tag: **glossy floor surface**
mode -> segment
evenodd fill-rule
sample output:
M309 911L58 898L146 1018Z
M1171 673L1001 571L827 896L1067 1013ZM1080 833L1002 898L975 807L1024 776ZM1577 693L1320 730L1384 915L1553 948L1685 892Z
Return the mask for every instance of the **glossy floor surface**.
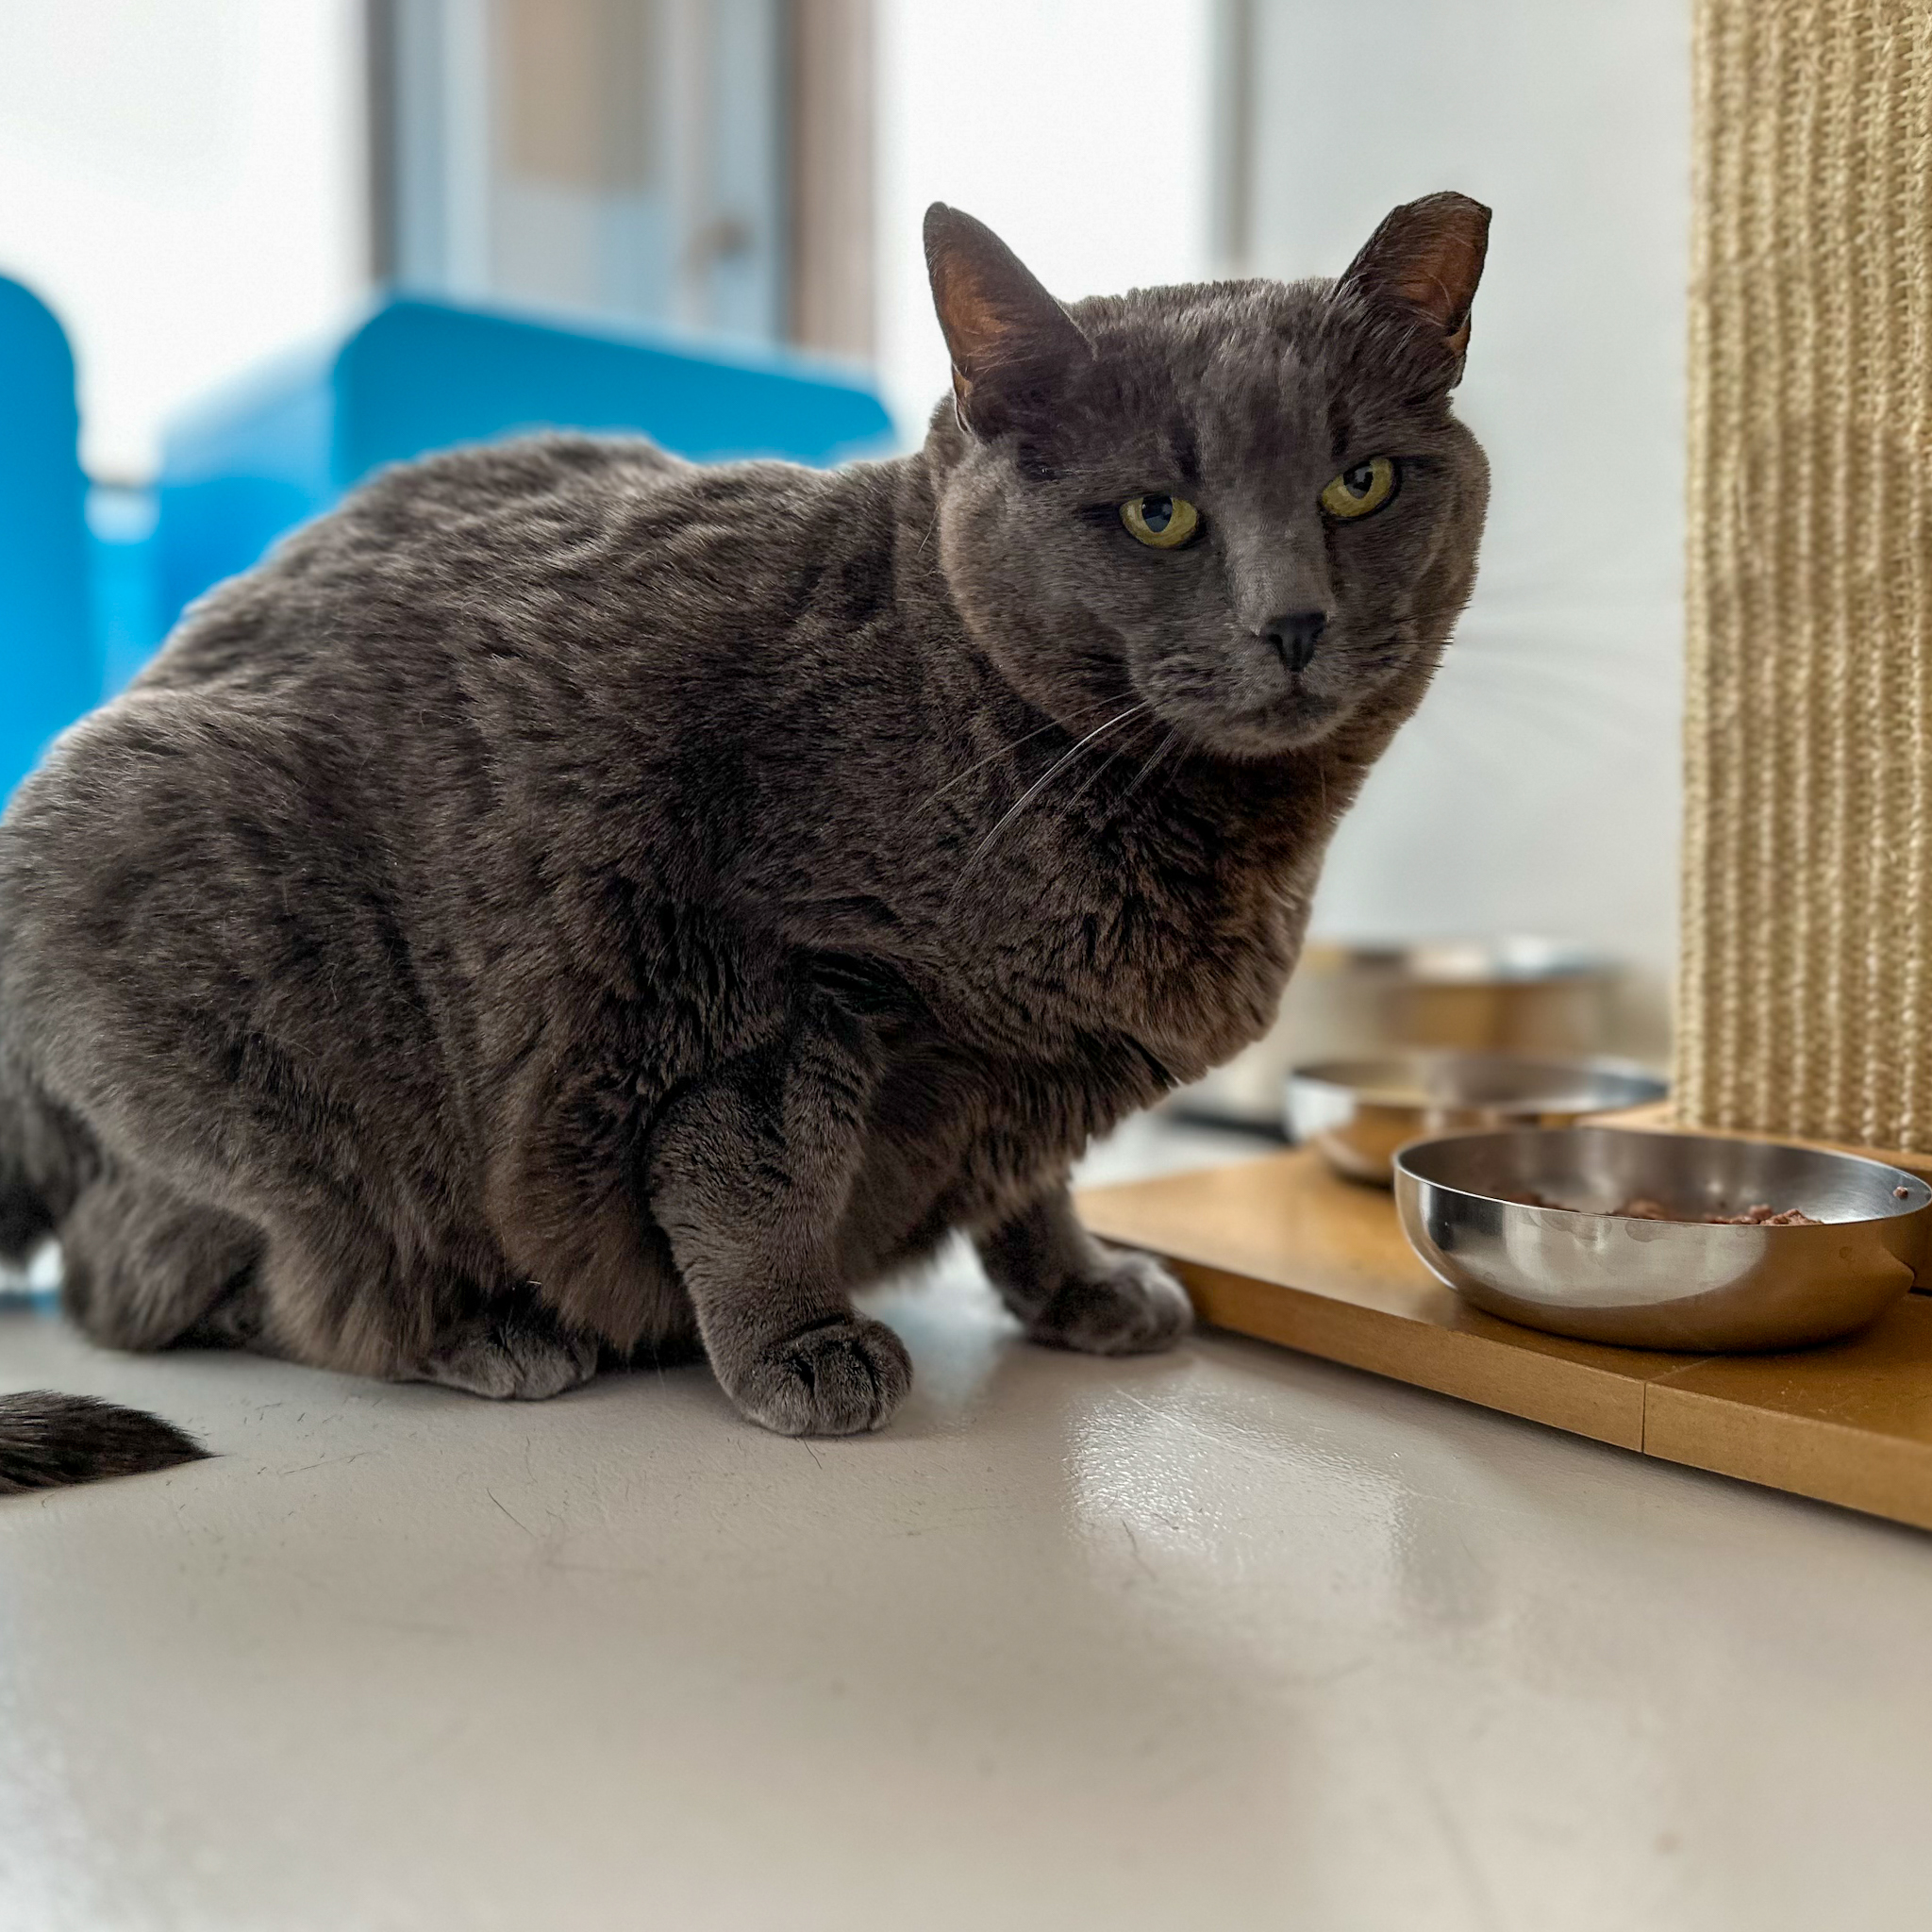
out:
M1028 1349L965 1265L874 1301L913 1352L917 1389L890 1433L856 1442L787 1442L741 1424L703 1372L608 1379L550 1405L508 1408L429 1389L372 1386L243 1357L118 1358L88 1351L42 1307L0 1304L0 1386L82 1389L150 1406L202 1431L221 1457L168 1474L0 1503L0 1928L1307 1928L1307 1932L1926 1926L1932 1916L1932 1538L1652 1462L1237 1339L1197 1338L1174 1356L1119 1364Z

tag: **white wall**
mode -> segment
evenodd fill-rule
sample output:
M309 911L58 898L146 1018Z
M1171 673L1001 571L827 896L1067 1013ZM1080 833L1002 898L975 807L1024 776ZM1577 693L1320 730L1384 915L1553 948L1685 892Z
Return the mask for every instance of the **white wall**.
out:
M361 289L363 255L362 117L358 0L0 0L0 272L29 283L60 314L79 356L86 459L98 474L142 476L153 469L159 422L183 402L347 311Z
M1605 945L1642 968L1639 1046L1659 1041L1674 957L1679 752L1685 321L1689 202L1689 0L1624 0L1597 7L1536 0L1379 0L1372 8L1318 0L1257 0L1253 266L1281 275L1337 272L1391 205L1442 187L1470 192L1496 214L1460 408L1490 449L1495 483L1480 587L1440 683L1377 773L1337 842L1317 910L1316 930L1340 939L1519 931Z
M948 385L947 360L931 308L921 248L921 218L931 200L945 200L992 225L1051 290L1065 298L1200 277L1209 270L1211 0L983 0L966 7L924 0L878 0L878 364L888 401L909 441L923 436L925 417Z

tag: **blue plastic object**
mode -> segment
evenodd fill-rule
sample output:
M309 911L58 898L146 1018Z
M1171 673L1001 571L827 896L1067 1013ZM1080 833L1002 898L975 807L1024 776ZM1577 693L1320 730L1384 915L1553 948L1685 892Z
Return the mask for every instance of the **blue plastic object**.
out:
M177 422L165 440L158 494L158 613L165 625L203 589L253 564L278 535L325 508L377 466L451 445L544 427L642 431L675 453L698 460L767 456L824 464L883 449L892 425L876 395L848 374L778 352L726 352L641 331L604 331L417 297L392 298L341 340L273 369Z
M87 513L91 542L93 622L103 671L101 699L116 696L153 656L165 635L156 610L156 506L152 489L94 483L89 492Z
M92 628L83 474L79 465L74 361L63 330L46 306L19 283L0 277L0 803L36 761L50 739L98 700L102 673Z

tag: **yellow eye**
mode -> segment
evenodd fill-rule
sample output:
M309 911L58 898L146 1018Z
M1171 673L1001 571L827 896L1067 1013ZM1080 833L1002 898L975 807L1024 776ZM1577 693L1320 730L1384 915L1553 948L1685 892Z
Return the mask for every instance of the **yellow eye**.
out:
M1331 516L1344 520L1363 518L1384 506L1393 494L1399 478L1396 466L1391 458L1377 456L1337 475L1322 491L1319 500L1322 508Z
M1150 494L1128 500L1120 506L1120 516L1128 530L1142 544L1162 549L1175 549L1186 543L1194 534L1199 525L1199 514L1192 503L1171 495Z

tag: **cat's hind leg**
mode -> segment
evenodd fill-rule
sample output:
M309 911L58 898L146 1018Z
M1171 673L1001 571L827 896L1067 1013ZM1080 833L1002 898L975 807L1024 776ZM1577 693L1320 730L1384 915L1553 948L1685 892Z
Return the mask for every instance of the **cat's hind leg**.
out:
M412 1245L408 1251L344 1199L326 1207L320 1192L297 1214L286 1210L272 1230L254 1284L247 1346L320 1368L395 1381L425 1381L494 1399L544 1399L589 1380L601 1363L597 1340L568 1327L541 1305L532 1285L516 1280L487 1239L463 1240L449 1229L431 1248Z
M541 1307L526 1302L460 1320L437 1338L408 1377L453 1388L492 1399L541 1400L559 1394L592 1378L600 1364L600 1347L593 1339L571 1332Z
M432 1298L439 1310L425 1328L408 1315L423 1302L422 1282L396 1283L394 1257L365 1247L313 1247L286 1233L271 1239L239 1217L186 1201L152 1177L116 1169L85 1188L60 1228L65 1306L92 1339L108 1346L145 1352L178 1343L243 1346L324 1367L375 1373L395 1380L424 1380L493 1398L542 1399L579 1385L597 1372L597 1343L567 1331L526 1294L496 1292L442 1273ZM356 1317L333 1327L284 1317L342 1305L348 1299ZM347 1296L318 1294L318 1282L333 1274Z
M54 1104L0 1041L0 1264L25 1262L46 1237L53 1236L81 1191L99 1171L100 1156L92 1137L75 1118Z
M189 1201L155 1178L109 1163L81 1190L59 1224L63 1301L70 1314L93 1340L108 1346L137 1351L159 1350L183 1341L218 1339L200 1331L217 1308L242 1294L262 1250L262 1233L249 1223L221 1210Z

